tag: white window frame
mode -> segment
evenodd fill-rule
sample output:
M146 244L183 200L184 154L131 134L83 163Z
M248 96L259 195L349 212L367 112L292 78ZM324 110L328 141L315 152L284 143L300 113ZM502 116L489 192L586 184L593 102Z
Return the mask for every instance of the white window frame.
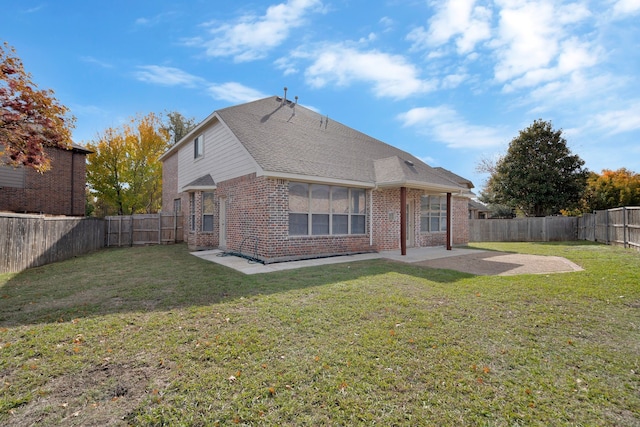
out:
M194 139L194 160L201 159L204 155L204 136L200 135Z
M447 216L447 209L446 196L432 195L421 195L421 208L420 217L421 223L420 230L421 234L446 232ZM438 218L439 229L435 230L432 229L432 218ZM438 199L438 209L432 209L435 203L434 199Z
M363 235L367 235L367 197L366 190L363 189L322 184L312 184L301 182L290 182L288 186L297 185L306 185L307 189L306 193L307 201L305 209L297 209L290 204L289 209L289 236L330 236ZM307 228L306 233L292 233L291 222L292 215L306 215ZM314 203L313 195L315 190L319 190L323 187L326 187L328 191L328 207L326 209L317 209L318 203ZM338 225L333 222L339 216L347 216L347 233L336 233L334 229ZM334 202L333 196L338 190L342 191L347 190L347 197L346 201ZM360 228L362 232L354 232L354 221L363 221ZM357 197L358 203L362 205L358 212L354 212L354 197ZM315 222L316 230L314 230L314 216L320 220L328 217L328 224L320 221ZM320 224L326 232L317 233ZM337 208L343 209L339 212Z
M202 200L201 224L202 232L208 232L206 233L214 232L215 224L214 226L215 205L215 201L214 192L202 192ZM209 211L206 210L207 206L207 198L211 198L210 205L211 210ZM210 229L205 229L207 224L210 224ZM210 222L207 222L207 218L211 218Z

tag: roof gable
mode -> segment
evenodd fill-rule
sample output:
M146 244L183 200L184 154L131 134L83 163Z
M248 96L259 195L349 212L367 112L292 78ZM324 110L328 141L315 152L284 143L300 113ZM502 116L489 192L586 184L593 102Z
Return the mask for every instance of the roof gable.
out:
M267 176L294 176L302 179L346 182L372 187L378 185L402 185L426 188L442 191L466 191L468 187L452 177L440 172L408 153L358 131L291 101L274 96L218 110L196 128L196 132L214 118L218 118L235 136Z

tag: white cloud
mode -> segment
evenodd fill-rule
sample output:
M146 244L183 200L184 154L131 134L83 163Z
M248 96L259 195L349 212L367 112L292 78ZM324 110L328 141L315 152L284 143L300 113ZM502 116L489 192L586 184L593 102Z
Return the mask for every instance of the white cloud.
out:
M137 67L139 71L135 72L134 74L137 79L143 82L157 84L165 86L179 86L194 87L204 83L204 79L185 72L177 68L171 67L151 65Z
M202 45L206 50L206 54L213 57L221 57L232 56L236 62L245 62L263 58L267 55L268 51L282 44L289 36L292 30L306 24L305 16L315 10L319 10L322 5L320 0L288 0L287 2L268 7L267 12L263 16L249 15L242 16L233 23L223 23L211 22L206 24L214 38L206 41L200 38L193 39L187 44L196 45Z
M84 62L97 65L103 68L113 68L113 65L104 61L99 60L91 56L82 56L84 57L80 57L80 60Z
M435 83L419 79L419 70L404 57L399 55L393 55L373 50L365 51L339 44L333 44L319 48L300 50L293 56L312 60L312 64L306 69L305 74L308 83L312 86L318 88L329 85L346 86L359 82L372 83L375 96L402 99L415 94L425 93L435 88Z
M592 66L598 62L598 49L588 42L571 35L570 26L579 23L592 15L587 8L577 3L557 6L546 0L525 3L515 0L503 0L500 14L499 37L490 44L495 48L497 60L494 70L495 79L501 83L507 83L504 90L508 91L521 87L530 87L571 73L577 70Z
M268 96L256 90L248 87L236 82L228 82L221 84L210 84L207 89L214 99L227 101L236 104L248 102Z
M640 110L640 100L634 100L627 108L612 110L600 113L594 119L596 126L600 128L605 129L611 134L616 134L635 131L640 129L640 114L638 113Z
M407 39L413 42L413 48L418 49L442 46L454 38L458 53L463 54L473 51L477 43L487 39L491 36L491 10L485 7L475 5L476 0L448 0L442 4L434 16L430 19L428 31L421 27L416 28L407 35Z
M507 141L501 130L485 126L479 126L470 124L460 117L456 111L446 106L437 107L421 107L412 109L397 116L397 119L401 121L404 127L414 127L421 133L431 136L437 141L445 144L451 148L482 148L499 146Z
M620 0L615 3L614 8L614 14L621 16L630 15L640 12L640 0Z

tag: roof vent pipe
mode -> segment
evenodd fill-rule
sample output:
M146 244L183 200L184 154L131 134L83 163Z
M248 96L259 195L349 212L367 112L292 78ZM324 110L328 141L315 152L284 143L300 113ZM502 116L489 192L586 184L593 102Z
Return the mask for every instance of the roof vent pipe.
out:
M287 87L284 87L284 96L282 101L282 105L284 105L287 101L286 97L287 91L288 90Z

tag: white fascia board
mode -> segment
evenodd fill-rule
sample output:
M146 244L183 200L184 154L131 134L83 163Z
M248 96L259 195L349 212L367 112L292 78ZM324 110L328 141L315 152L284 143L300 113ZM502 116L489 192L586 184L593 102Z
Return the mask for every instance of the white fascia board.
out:
M345 186L363 188L374 188L375 184L374 183L358 181L330 178L318 176L313 176L298 174L267 171L261 171L263 172L257 176L264 176L270 178L302 182Z
M455 186L451 186L432 184L421 181L401 180L403 181L386 182L377 184L377 187L382 188L405 187L413 189L418 189L428 191L446 193L450 193L454 194L466 192L467 190L461 187Z
M206 191L213 191L217 189L217 186L197 186L193 185L191 186L186 186L182 188L181 192Z

